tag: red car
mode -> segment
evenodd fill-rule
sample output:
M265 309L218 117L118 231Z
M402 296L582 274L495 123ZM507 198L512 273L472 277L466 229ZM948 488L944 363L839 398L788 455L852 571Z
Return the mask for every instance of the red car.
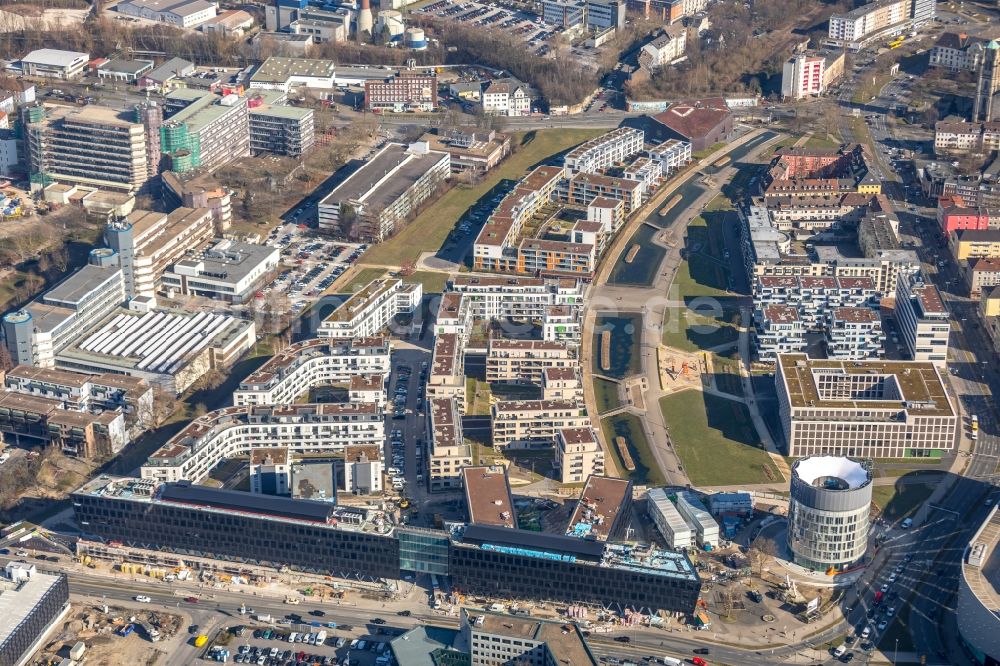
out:
M691 663L695 666L707 666L707 662L703 659L699 657L694 657L691 659Z
M199 599L196 597L188 597L184 600L188 603L198 603Z

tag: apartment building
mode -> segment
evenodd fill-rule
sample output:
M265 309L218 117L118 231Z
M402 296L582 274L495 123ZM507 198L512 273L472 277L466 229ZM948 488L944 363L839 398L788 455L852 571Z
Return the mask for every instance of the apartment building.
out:
M453 399L461 413L465 413L466 405L466 382L464 360L464 337L454 333L437 333L435 337L430 369L426 384L426 393L428 398Z
M624 178L628 180L634 180L642 184L642 190L641 199L644 201L650 197L658 185L663 175L661 164L657 161L652 160L646 157L640 157L624 168L622 172ZM604 197L604 199L609 199L609 197Z
M438 88L436 75L413 71L403 71L384 80L365 80L365 106L368 111L376 113L430 112L436 110L438 103L437 92Z
M474 243L474 271L512 271L516 265L516 253L508 253L508 248L515 247L524 225L546 205L555 199L557 188L564 175L564 167L542 166L536 168L522 179L513 190L506 195L487 220Z
M466 515L469 523L483 525L490 525L510 529L518 529L517 515L505 467L474 466L461 469L462 484L465 500Z
M1000 259L993 258L971 259L963 269L964 277L971 297L978 298L1000 284Z
M546 308L542 321L542 339L546 341L561 341L575 346L579 344L582 330L581 313L579 308L563 305L553 305Z
M948 236L949 247L955 260L959 263L974 259L1000 259L1000 229L991 229L983 230L969 229L967 230L958 230Z
M591 474L587 479L573 512L569 519L566 531L567 536L602 542L617 541L624 539L632 517L633 493L633 484L631 480Z
M457 334L463 346L467 340L473 321L469 305L472 299L459 292L445 291L441 296L434 326L435 335L448 334Z
M170 295L177 293L213 299L231 303L245 303L254 298L260 288L273 279L280 261L280 251L276 247L223 239L190 252L164 273L161 280L162 291Z
M401 229L422 203L430 198L451 174L450 153L431 150L426 142L418 142L408 145L390 142L386 145L319 202L319 229L349 238L382 241Z
M551 306L566 306L576 309L583 307L584 287L582 282L567 278L539 278L519 276L503 276L469 273L457 273L449 279L447 290L465 295L470 314L475 319L507 319L541 321L544 317L547 308Z
M646 495L647 512L656 527L665 540L668 547L674 550L688 549L695 546L694 531L677 509L675 505L668 497L664 489L660 488L651 488Z
M798 457L817 455L850 456L856 458L879 458L938 457L953 449L958 420L937 367L933 363L916 361L848 361L808 359L804 354L778 355L776 385L786 455Z
M1000 210L977 207L968 207L960 196L939 197L936 216L942 233L946 238L954 231L967 229L984 230L1000 228Z
M753 345L758 359L763 362L774 362L778 354L805 351L809 345L806 336L807 330L797 308L790 305L768 305L761 307L757 307L754 312L754 328L751 333Z
M160 148L170 170L180 173L197 170L213 171L235 159L250 156L250 139L248 98L232 94L219 97L212 92L187 88L180 88L168 93L164 101L166 117L161 128Z
M627 0L628 9L641 13L644 17L670 24L675 24L688 17L692 17L705 11L708 5L708 0Z
M639 65L648 72L667 66L681 59L686 51L687 31L682 24L667 26L663 33L641 47L638 58Z
M515 117L526 116L530 114L531 100L525 86L506 81L491 81L483 90L481 97L481 105L484 113L489 114Z
M358 337L346 339L314 338L295 343L269 358L266 363L245 378L233 394L233 402L235 406L276 405L291 404L317 386L348 383L359 377L386 376L390 373L390 344L385 337ZM364 399L351 402L369 402ZM384 386L381 390L384 401Z
M427 439L429 446L429 486L431 493L461 488L461 470L472 465L472 453L471 446L464 438L459 408L456 398L428 398Z
M866 277L839 277L794 275L784 276L765 275L756 277L753 289L754 301L762 308L771 305L788 305L796 308L807 328L818 328L832 309L840 307L870 307L877 304L877 291L873 281Z
M687 165L692 160L692 151L690 142L682 141L675 139L669 139L648 150L646 154L652 160L660 163L662 174L666 177Z
M643 182L626 178L621 178L592 173L580 172L561 183L556 191L560 200L579 205L586 206L595 199L602 198L623 201L626 216L641 206L646 190Z
M554 444L558 431L567 428L586 428L590 426L590 421L581 405L573 401L557 400L521 400L517 401L496 401L491 408L491 417L493 432L493 447L498 450L513 446L519 448L540 445L546 446Z
M239 455L247 455L256 447L281 447L296 455L308 453L341 453L347 445L366 444L380 446L385 442L384 419L382 410L370 404L323 403L270 406L229 407L214 411L195 419L150 456L141 468L142 478L161 482L187 480L197 484L223 460Z
M825 330L827 354L829 358L841 360L858 360L881 357L883 334L880 317L873 309L866 307L841 307L832 309L828 314L829 320Z
M253 448L249 454L249 470L250 492L256 494L279 495L291 495L290 481L291 462L288 448L278 447Z
M517 262L514 269L520 273L587 278L591 277L596 266L597 250L594 244L538 239L522 239L517 248Z
M845 51L811 53L794 54L783 66L781 84L781 93L784 98L798 100L810 96L817 96L822 94L844 74Z
M381 278L373 281L352 295L332 311L320 324L316 335L322 338L336 338L375 337L383 331L398 314L411 314L420 305L422 298L422 287L421 283L405 284L399 278Z
M604 461L604 451L593 429L589 427L565 428L557 431L555 441L553 464L561 484L582 482L593 475L603 475L605 470Z
M843 45L851 49L856 50L875 40L901 32L905 29L911 16L912 0L875 0L845 13L834 13L829 20L828 36L832 42Z
M124 277L126 293L130 298L140 297L153 298L167 270L188 253L208 243L215 234L214 218L210 209L206 208L195 209L180 207L168 214L136 209L123 218L114 219L105 228L104 235L106 244L117 253L119 263Z
M251 154L258 155L265 153L295 157L299 157L311 151L315 143L314 109L296 107L275 103L252 104L248 107L249 119L249 133Z
M67 455L93 460L108 459L121 450L130 441L129 428L122 410L110 410L99 412L77 411L65 408L59 400L3 391L0 395L0 431L8 442L25 446L53 445Z
M946 307L939 291L933 284L923 282L921 274L915 274L907 280L900 280L897 291L895 316L901 337L912 360L931 363L940 369L946 366L951 324L951 315Z
M632 128L622 127L592 139L571 150L564 158L564 164L568 177L580 173L599 173L610 167L623 162L643 151L644 143L644 131Z
M491 383L520 383L540 385L546 368L561 368L574 367L579 363L569 345L564 342L539 340L515 340L494 337L489 340L486 361L486 380Z
M147 141L147 131L145 126L109 108L91 105L83 108L36 106L26 110L25 138L32 190L40 190L54 182L73 185L80 185L130 193L143 191L151 177L147 163L147 151L151 148Z
M934 144L935 154L963 154L975 152L987 152L1000 150L1000 122L973 122L951 121L939 121L935 123Z
M929 66L945 68L952 71L967 71L974 72L978 69L982 53L981 49L973 49L972 46L977 44L981 45L986 44L989 40L979 36L962 33L943 32L929 52Z
M20 365L0 375L5 391L59 401L65 410L97 412L107 410L123 410L128 414L132 424L142 427L152 424L153 398L152 386L140 379L116 374L102 374L90 375L47 368Z
M583 390L579 367L549 367L544 370L541 383L542 399L547 400L567 400L583 403Z
M122 271L117 265L97 265L91 262L54 287L20 309L4 315L2 321L5 342L13 362L20 365L55 368L57 355L73 343L125 301L126 295Z

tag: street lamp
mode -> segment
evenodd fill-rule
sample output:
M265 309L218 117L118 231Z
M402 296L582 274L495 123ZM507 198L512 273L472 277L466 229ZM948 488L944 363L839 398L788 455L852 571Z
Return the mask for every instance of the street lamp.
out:
M893 663L896 664L898 663L898 645L899 641L898 637L895 641L894 656Z

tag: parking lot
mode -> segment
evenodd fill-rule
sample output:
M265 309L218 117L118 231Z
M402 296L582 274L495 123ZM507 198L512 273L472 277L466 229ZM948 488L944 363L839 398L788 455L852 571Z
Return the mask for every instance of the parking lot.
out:
M294 624L287 618L279 621L282 626L275 628L252 628L240 627L233 632L236 638L227 648L233 663L267 666L390 666L394 664L388 642L392 636L372 633L359 633L354 626L343 625L327 627L316 621L314 626L306 624ZM217 652L209 651L206 655L209 660L219 660L214 656ZM381 631L381 627L376 626L373 631Z
M525 12L480 3L469 0L440 0L416 11L429 15L464 23L470 26L491 27L502 30L506 33L520 36L532 49L536 55L545 55L550 51L550 47L546 42L553 37L564 32L564 28L541 23L541 18Z
M280 248L283 268L273 282L262 290L262 297L275 293L285 295L293 301L291 308L293 312L300 312L313 299L324 293L342 273L354 263L367 246L363 244L329 241L318 237L306 226L287 223L274 229L266 239L265 244Z

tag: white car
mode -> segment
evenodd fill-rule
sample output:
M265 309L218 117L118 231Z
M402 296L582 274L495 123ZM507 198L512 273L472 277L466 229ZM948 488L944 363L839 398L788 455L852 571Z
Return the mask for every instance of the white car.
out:
M138 595L134 598L136 602L146 603L150 603L151 602L151 598L147 596L143 595Z

